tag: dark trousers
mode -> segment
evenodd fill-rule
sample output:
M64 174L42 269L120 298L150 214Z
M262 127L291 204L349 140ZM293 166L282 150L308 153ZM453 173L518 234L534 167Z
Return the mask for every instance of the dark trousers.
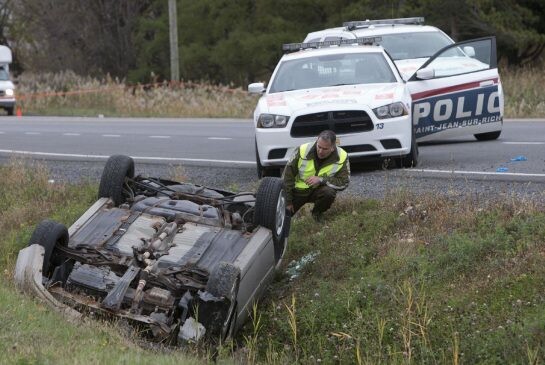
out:
M293 192L293 201L294 213L298 211L304 204L309 203L314 203L313 213L315 214L322 213L329 209L333 203L335 199L336 195L336 190L324 185L319 187L315 189L303 190L298 190L296 188Z

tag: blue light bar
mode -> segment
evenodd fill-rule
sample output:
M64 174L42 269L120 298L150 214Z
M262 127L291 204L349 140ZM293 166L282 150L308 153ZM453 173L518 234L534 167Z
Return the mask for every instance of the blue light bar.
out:
M360 37L353 39L347 39L326 41L320 42L298 43L283 44L282 48L283 52L287 53L292 52L313 48L321 48L333 46L350 45L374 45L381 41L383 37Z
M407 25L410 24L414 24L419 25L424 23L424 17L414 17L410 18L406 18L386 19L375 20L353 21L343 23L343 27L347 28L349 30L353 30L359 28L364 28L368 27L372 25L388 25L403 24Z

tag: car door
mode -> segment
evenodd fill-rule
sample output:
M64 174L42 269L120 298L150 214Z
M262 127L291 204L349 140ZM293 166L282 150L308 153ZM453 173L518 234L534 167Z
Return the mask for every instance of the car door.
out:
M495 37L487 37L453 44L442 49L424 63L408 81L408 85L412 98L412 114L416 137L418 141L432 140L473 134L479 139L486 139L478 137L494 136L498 137L502 127L503 119L503 93L497 68L496 47Z

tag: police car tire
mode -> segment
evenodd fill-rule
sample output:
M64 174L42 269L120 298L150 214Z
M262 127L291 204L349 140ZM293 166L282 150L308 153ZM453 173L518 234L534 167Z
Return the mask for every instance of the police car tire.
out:
M45 276L49 276L49 270L58 264L54 258L54 251L57 244L64 246L68 246L69 237L68 230L64 225L48 219L47 219L40 222L36 227L29 241L28 246L35 244L37 244L44 247L44 254L42 270L42 274Z
M269 176L272 177L280 177L281 175L281 168L275 167L265 167L261 165L259 154L257 148L257 140L255 143L256 159L256 163L257 175L259 179Z
M118 206L126 201L126 197L123 191L126 179L127 178L134 178L134 160L130 157L123 155L111 155L107 161L102 174L99 187L99 192L98 194L99 198L105 197L113 200L115 206Z
M400 167L405 168L409 168L416 167L418 163L419 150L415 139L414 134L413 134L411 142L411 148L410 153L400 158L399 163Z
M264 168L261 164L259 154L257 148L257 140L256 142L255 149L256 159L256 163L257 175L259 179L260 179L265 176L264 173Z
M286 213L285 206L286 199L283 181L281 178L271 177L266 177L261 180L260 185L256 193L256 198L254 216L254 223L265 227L271 230L273 238L275 257L275 261L278 262L283 254L287 237L289 233L291 217ZM277 227L277 214L281 214L282 223L282 227ZM276 212L280 205L281 212ZM283 205L281 201L279 205L279 200L283 199Z
M498 139L501 133L501 130L499 131L490 132L477 134L474 135L477 140L482 141L494 140Z

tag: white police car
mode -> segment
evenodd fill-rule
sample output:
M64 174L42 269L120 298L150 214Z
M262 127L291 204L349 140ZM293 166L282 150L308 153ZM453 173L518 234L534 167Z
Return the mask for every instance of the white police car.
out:
M294 149L304 142L313 141L322 130L329 129L336 132L339 145L349 153L350 159L394 157L403 168L417 165L418 152L411 121L411 100L410 91L394 63L381 46L367 45L376 41L375 37L352 40L284 45L284 50L292 53L285 54L279 62L266 89L263 83L249 84L249 93L263 93L254 112L254 120L256 129L256 156L258 175L278 174L292 154Z
M503 92L497 68L495 37L490 37L456 43L442 31L435 27L423 25L424 17L411 18L372 20L347 22L340 27L309 33L303 42L313 42L366 37L380 37L379 42L392 58L403 77L408 83L412 98L412 115L417 141L433 140L464 135L473 135L479 140L493 140L500 136L503 122L504 106Z

